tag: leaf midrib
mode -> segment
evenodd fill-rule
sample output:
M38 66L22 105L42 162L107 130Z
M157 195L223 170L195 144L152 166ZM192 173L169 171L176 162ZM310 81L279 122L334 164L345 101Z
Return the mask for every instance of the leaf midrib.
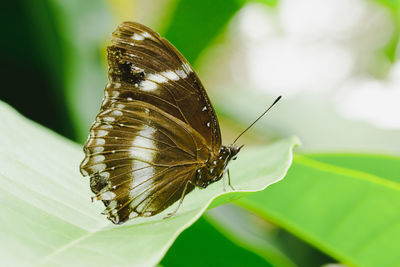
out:
M400 184L379 176L368 173L363 171L346 168L331 164L319 162L319 161L311 159L306 156L302 155L294 155L294 161L295 163L314 168L315 169L327 172L329 172L341 175L348 176L351 178L367 181L382 186L400 191Z

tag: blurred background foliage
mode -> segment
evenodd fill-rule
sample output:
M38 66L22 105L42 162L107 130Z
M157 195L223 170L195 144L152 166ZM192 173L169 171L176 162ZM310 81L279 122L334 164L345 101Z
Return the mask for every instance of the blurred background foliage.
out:
M394 0L281 0L95 0L57 0L23 1L4 1L0 19L3 25L2 58L2 84L0 99L10 104L26 116L79 143L84 143L89 127L98 111L107 77L106 50L112 31L123 20L134 20L149 26L168 38L185 56L197 71L207 89L217 111L223 132L223 139L227 144L246 126L279 94L285 97L274 110L240 141L249 144L265 143L274 139L295 134L303 141L302 152L368 152L400 155L400 98L399 29L400 25L399 2ZM256 206L256 198L237 202L245 209L235 205L220 207L210 212L180 236L161 264L165 266L179 266L191 260L197 261L190 266L221 265L241 266L245 263L268 266L319 266L340 260L353 266L365 262L364 258L351 257L352 251L334 242L340 249L331 248L332 244L323 242L328 236L281 223L286 218L284 213L274 217L279 207L266 205L263 210ZM392 175L398 163L396 158L375 166L380 159L354 156L349 161L339 156L327 162L377 175L376 170L389 170L389 174L379 172L384 178L398 183L398 175ZM278 196L264 199L275 203L281 193L291 191L295 197L303 183L291 188L286 181L273 188ZM316 209L310 218L321 216L321 192L309 204ZM304 174L304 183L310 187L317 183ZM342 174L335 170L328 174L339 180ZM296 169L306 168L308 161L303 161ZM324 162L326 157L316 157L312 159Z

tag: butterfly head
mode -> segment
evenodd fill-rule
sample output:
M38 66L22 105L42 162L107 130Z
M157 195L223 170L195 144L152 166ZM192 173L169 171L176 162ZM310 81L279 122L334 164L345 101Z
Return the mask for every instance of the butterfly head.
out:
M231 160L236 160L237 156L237 155L241 149L244 145L239 146L239 147L234 143L232 144L227 147L229 152L229 155L227 161L228 163Z

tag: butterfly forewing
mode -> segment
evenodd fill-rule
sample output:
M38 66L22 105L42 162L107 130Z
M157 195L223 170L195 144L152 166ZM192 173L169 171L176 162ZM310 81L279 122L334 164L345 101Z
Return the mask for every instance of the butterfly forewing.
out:
M186 194L194 188L195 173L204 162L222 146L218 122L213 109L202 85L190 66L180 53L167 41L147 27L136 23L127 22L120 25L113 35L113 45L108 48L109 78L110 82L106 87L104 100L100 112L91 128L90 135L84 149L86 156L81 165L81 174L90 175L90 184L96 198L103 201L106 206L105 214L115 223L120 223L134 217L151 216L160 212L178 200L184 192Z
M202 135L210 149L218 150L221 145L221 141L219 125L214 110L208 97L199 79L187 61L173 45L167 39L159 37L159 34L144 26L133 22L125 22L119 26L117 30L113 33L113 41L114 45L109 48L110 80L118 80L127 83L127 88L137 86L141 90L136 90L135 96L139 99L147 102L156 105L168 113L185 122ZM136 71L139 82L133 83L132 76ZM120 73L128 73L128 75L122 75L122 80Z

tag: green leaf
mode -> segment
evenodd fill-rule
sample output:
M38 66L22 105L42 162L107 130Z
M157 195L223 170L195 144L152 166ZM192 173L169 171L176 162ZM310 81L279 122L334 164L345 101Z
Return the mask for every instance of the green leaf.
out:
M277 5L279 1L277 0L244 0L242 1L251 2L249 3L253 2L267 5L273 7L277 6Z
M400 243L400 177L399 170L400 158L378 156L350 155L326 155L296 156L293 165L284 181L271 187L266 191L257 193L237 201L241 205L250 209L267 218L335 258L351 266L397 266L400 261L398 250Z
M190 63L194 64L200 55L225 29L228 23L233 17L246 3L253 2L257 2L268 5L273 6L277 5L277 0L233 0L229 1L221 0L175 0L175 7L171 15L167 17L169 21L164 24L167 24L165 32L166 38L174 44L186 58Z
M383 49L382 50L382 51L387 58L393 63L395 63L397 54L398 52L398 48L397 50L399 40L400 18L399 0L375 0L372 2L377 2L388 10L393 21L394 27L392 35L390 39Z
M250 210L243 208L233 204L228 204L208 211L203 217L234 243L245 248L262 257L273 266L285 267L302 266L321 266L326 263L334 262L334 260L302 240L276 225L263 218Z
M209 211L206 213L205 218L224 235L235 243L251 251L265 259L271 266L288 267L293 267L297 266L290 259L282 250L279 243L279 238L276 234L278 229L271 225L267 225L267 223L259 217L252 213L232 205L225 205L224 207L220 207Z
M62 69L62 84L64 92L63 97L67 102L68 109L78 141L83 142L87 136L87 130L99 109L99 104L103 96L107 77L107 68L105 63L106 53L104 48L105 42L109 41L110 36L113 29L111 22L111 17L105 5L104 1L92 0L85 1L73 0L64 1L62 0L46 0L44 5L48 6L49 12L55 21L50 21L55 29L58 38L53 42L57 42L60 59L58 62L52 62L54 66ZM33 7L38 6L37 1L32 1L28 4ZM52 57L46 50L43 54ZM47 25L49 21L45 21L41 23ZM48 31L42 34L48 34Z
M30 121L23 118L8 106L0 102L0 199L2 214L0 218L0 266L12 266L34 264L42 266L64 265L69 266L81 265L112 266L145 266L157 264L180 233L196 221L212 202L216 206L254 191L259 191L283 178L292 161L292 147L298 143L297 138L288 138L261 148L246 148L240 153L239 158L231 167L232 182L238 190L233 192L223 192L221 183L212 184L205 190L195 190L187 196L177 215L168 219L162 219L173 207L158 216L133 220L121 226L112 225L100 212L105 208L99 203L93 203L89 201L91 195L87 179L81 177L78 170L79 164L83 157L81 147Z
M162 261L161 264L165 267L192 266L190 267L201 266L280 266L278 265L273 265L265 261L260 257L253 253L238 246L225 237L221 232L210 224L207 220L202 217L189 228L184 231L177 239ZM197 255L205 255L203 256L195 256Z
M343 167L349 169L357 170L369 173L395 182L400 183L400 162L398 157L383 155L354 154L342 154L337 153L333 154L312 154L308 155L309 158L325 163Z
M194 63L201 53L221 32L236 12L244 5L245 1L240 1L236 0L228 2L224 0L204 0L200 1L196 0L177 0L175 9L170 19L170 22L167 28L165 36L168 40L176 46L189 62Z
M395 11L397 11L397 9L399 5L399 1L397 0L374 0L374 1L383 5L389 7Z

